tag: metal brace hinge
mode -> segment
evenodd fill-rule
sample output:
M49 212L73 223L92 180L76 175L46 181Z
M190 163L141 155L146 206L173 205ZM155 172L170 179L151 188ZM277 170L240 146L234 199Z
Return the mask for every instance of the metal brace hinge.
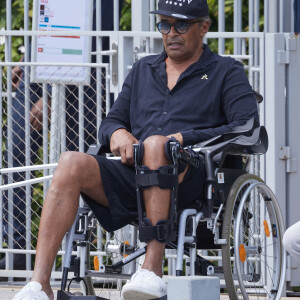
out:
M289 64L290 58L289 51L283 50L278 50L278 64Z
M279 159L287 161L286 162L286 172L289 173L294 173L298 171L298 163L297 159L293 159L291 156L291 150L289 146L281 146L279 150Z
M292 36L285 39L285 46L286 50L278 50L278 64L289 64L290 62L290 51L296 51L297 49L297 41L295 37L293 36Z

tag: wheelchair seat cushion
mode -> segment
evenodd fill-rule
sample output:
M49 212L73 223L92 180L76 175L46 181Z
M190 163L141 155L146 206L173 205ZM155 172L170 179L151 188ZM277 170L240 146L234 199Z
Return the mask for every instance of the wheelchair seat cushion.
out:
M110 231L114 231L128 224L137 218L137 203L135 177L135 171L134 167L129 167L122 164L120 160L116 160L108 159L104 156L92 155L97 161L99 165L103 184L107 199L109 204L109 208L106 208L95 202L87 196L82 194L83 199L86 201L105 230ZM178 189L178 208L180 209L188 207L195 201L201 197L203 200L204 186L204 166L202 165L197 169L190 167Z

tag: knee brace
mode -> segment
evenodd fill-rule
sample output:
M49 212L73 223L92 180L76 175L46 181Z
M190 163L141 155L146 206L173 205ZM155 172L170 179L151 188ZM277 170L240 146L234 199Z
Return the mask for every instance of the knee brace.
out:
M138 203L139 233L140 241L145 242L155 239L162 243L166 243L176 239L177 221L177 200L178 178L178 169L173 160L173 164L160 167L156 170L151 170L146 166L142 166L143 155L144 151L143 143L141 141L137 151L135 168L136 172L137 199ZM170 209L169 218L168 220L160 220L153 226L150 221L146 216L143 199L143 190L156 185L162 189L171 189Z

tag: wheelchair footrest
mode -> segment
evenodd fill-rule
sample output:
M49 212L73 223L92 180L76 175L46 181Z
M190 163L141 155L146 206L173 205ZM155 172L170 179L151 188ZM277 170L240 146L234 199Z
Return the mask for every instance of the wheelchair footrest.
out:
M81 296L73 295L72 293L65 291L59 290L57 293L57 300L109 300L109 299L97 296Z
M57 300L109 300L109 299L101 297L95 296L77 296L72 294L72 293L65 291L59 290L57 293ZM167 295L164 296L160 298L154 299L155 300L167 300Z

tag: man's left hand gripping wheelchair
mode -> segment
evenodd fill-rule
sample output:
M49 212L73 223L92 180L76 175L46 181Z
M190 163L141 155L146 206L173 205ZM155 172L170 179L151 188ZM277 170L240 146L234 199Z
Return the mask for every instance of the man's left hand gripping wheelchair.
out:
M268 186L256 175L248 173L251 166L251 158L253 154L264 154L269 146L265 127L256 127L255 119L251 119L243 126L238 127L230 132L185 149L175 140L170 141L167 148L173 166L158 173L149 172L148 176L143 176L144 171L139 164L139 145L134 145L137 179L137 191L139 211L139 239L145 241L155 238L167 244L167 248L177 249L175 276L187 275L218 276L224 281L230 299L248 299L252 294L257 299L280 299L284 284L286 257L281 243L284 230L280 209L275 196ZM108 257L110 252L115 254L109 265L100 264L99 270L90 270L89 248L91 231L95 228L95 220L89 208L85 206L79 208L76 220L68 234L61 289L58 293L58 299L105 299L95 295L91 278L129 279L135 268L129 268L125 266L147 252L146 247L138 247L132 244L138 240L136 234L130 243L115 238L114 243L109 242L109 233L106 237L106 251L103 255ZM196 167L203 162L206 170L205 197L196 202L194 207L186 209L181 212L177 211L177 185L178 165L183 161L192 167ZM153 185L163 186L172 190L170 214L169 219L155 226L149 226L146 221L141 194L142 189ZM74 280L83 282L85 296L75 296L66 290L66 286L72 251L76 244L79 254L75 261ZM89 152L95 154L99 153L99 147L93 146ZM221 249L222 258L212 256L217 255ZM121 257L117 262L115 257ZM184 258L187 262L184 267ZM221 260L223 265L217 262Z

